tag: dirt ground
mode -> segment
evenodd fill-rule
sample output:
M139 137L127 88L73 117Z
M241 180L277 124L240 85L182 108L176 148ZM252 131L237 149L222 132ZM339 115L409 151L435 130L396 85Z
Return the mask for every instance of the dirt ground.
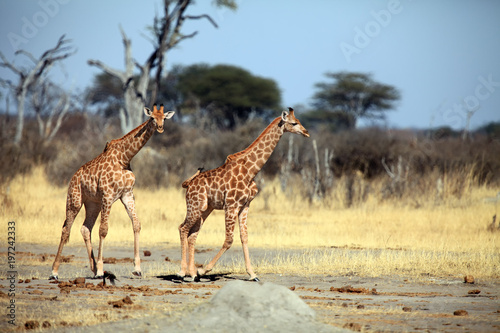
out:
M136 279L130 274L133 268L132 259L132 248L111 246L105 248L105 270L113 272L118 279L113 287L108 279L104 285L102 279L92 279L84 246L66 246L63 252L65 259L59 270L60 281L48 281L56 247L31 244L16 244L15 296L8 296L12 288L9 268L2 268L0 302L4 314L0 323L0 332L23 330L77 332L89 330L100 332L111 332L123 329L130 331L152 331L156 328L171 324L179 328L185 313L208 301L221 288L230 281L247 279L246 275L229 272L209 275L196 282L187 283L182 281L173 274L179 269L179 248L171 244L147 249L150 253L141 254L144 277ZM260 280L284 286L293 291L315 311L317 320L337 328L343 328L354 331L395 332L500 332L500 281L476 281L466 284L462 276L454 279L421 278L417 281L398 276L374 278L355 276L337 276L332 271L332 275L316 276L298 276L283 274L267 274L259 275ZM222 257L221 261L242 260L241 249L235 246ZM218 249L200 249L196 255L196 261L202 263L213 256ZM250 249L252 258L261 256L272 257L273 250ZM13 299L15 303L15 325L9 324L9 307ZM7 267L7 253L3 251L1 265Z

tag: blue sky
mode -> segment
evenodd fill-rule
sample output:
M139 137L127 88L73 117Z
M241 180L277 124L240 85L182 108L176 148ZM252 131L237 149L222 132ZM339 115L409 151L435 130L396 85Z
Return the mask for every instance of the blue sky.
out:
M198 35L181 43L178 47L167 54L167 69L176 64L189 65L202 62L213 64L232 64L246 69L255 75L274 79L282 91L283 107L301 105L308 106L315 91L314 84L325 80L324 72L355 71L371 73L376 81L396 86L401 92L402 98L394 111L389 112L386 125L399 128L449 126L458 129L464 128L467 110L477 110L471 118L472 128L500 119L500 1L428 0L345 1L323 0L296 1L276 0L238 0L238 11L215 8L210 0L199 0L187 13L192 15L209 14L219 25L217 29L205 20L187 21L183 28L185 34L198 30ZM115 68L123 69L123 48L119 31L120 24L132 41L133 57L142 64L152 50L145 27L151 25L155 12L161 13L161 1L118 0L110 1L86 0L62 0L16 1L0 0L0 49L5 56L19 65L28 65L26 58L13 56L18 48L31 52L37 57L54 45L62 34L66 34L78 51L61 66L53 68L53 78L63 86L84 89L99 70L86 64L88 59L98 59ZM11 73L0 67L0 77L8 77Z

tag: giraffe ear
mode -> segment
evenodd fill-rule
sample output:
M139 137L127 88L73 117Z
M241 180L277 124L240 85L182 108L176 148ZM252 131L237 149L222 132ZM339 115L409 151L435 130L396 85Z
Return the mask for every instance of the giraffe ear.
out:
M164 115L164 119L170 119L175 113L175 111L167 111Z
M283 110L282 113L281 118L282 116L282 120L286 122L288 120L289 112L285 110Z
M149 117L153 116L152 115L152 113L150 109L146 107L144 107L144 113Z

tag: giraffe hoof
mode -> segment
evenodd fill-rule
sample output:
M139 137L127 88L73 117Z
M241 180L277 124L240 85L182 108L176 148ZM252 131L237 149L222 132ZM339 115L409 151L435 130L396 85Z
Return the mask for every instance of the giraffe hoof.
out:
M184 282L194 282L195 280L195 278L191 276L186 276L182 278Z
M96 275L95 274L94 279L103 279L104 277L104 275Z
M56 280L57 282L58 278L58 275L50 275L49 280Z
M132 274L139 277L142 277L142 272L140 271L133 271Z
M255 278L251 278L248 280L255 282L260 282L260 279L257 277L253 277Z

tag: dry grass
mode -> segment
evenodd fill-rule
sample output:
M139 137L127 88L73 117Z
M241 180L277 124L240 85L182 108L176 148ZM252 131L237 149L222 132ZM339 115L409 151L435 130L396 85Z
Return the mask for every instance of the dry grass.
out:
M341 199L344 190L340 185L329 199L316 203L305 202L298 188L284 195L277 181L267 183L262 192L252 204L249 216L250 247L279 250L278 256L254 261L258 273L274 272L305 274L351 274L375 276L395 274L410 276L459 276L470 274L480 278L495 279L500 277L500 232L488 232L487 228L500 203L485 202L483 198L496 196L498 189L468 186L460 196L447 195L437 204L431 197L418 197L406 202L377 200L376 195L350 208L345 208ZM35 169L31 175L18 177L11 183L7 197L3 196L0 214L2 221L16 221L16 240L17 244L34 243L54 245L55 253L65 215L66 188L53 187L47 182L42 169ZM177 226L183 221L185 214L184 190L171 188L152 191L144 189L135 189L139 217L142 222L141 247L168 243L175 246L179 243ZM133 242L131 223L121 203L117 201L112 209L107 244L132 246ZM221 247L224 237L224 212L214 212L204 225L198 239L199 246ZM85 217L82 209L71 231L70 244L84 246L79 231ZM449 174L445 180L445 190L452 192L453 178ZM236 272L244 270L242 262L234 262L229 268ZM0 228L3 236L8 233L4 222ZM98 240L97 227L93 231L93 239ZM219 266L218 270L225 270L229 267Z

